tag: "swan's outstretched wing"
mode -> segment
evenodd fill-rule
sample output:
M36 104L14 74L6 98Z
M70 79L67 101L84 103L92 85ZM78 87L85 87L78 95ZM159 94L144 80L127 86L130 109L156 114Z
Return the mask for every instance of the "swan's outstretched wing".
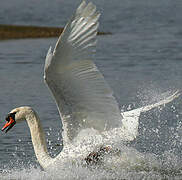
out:
M82 129L89 128L93 128L101 132L116 127L121 126L121 121L122 117L116 101L113 96L113 92L105 81L104 78L92 61L92 56L95 50L97 30L98 28L98 21L100 14L96 11L96 7L91 3L86 4L84 0L76 11L74 15L65 28L62 34L59 38L53 53L52 53L50 48L47 55L45 65L45 80L49 87L55 99L62 119L64 131L64 138L71 141Z
M162 105L164 105L172 101L178 97L179 97L180 93L178 90L177 90L169 96L153 104L148 105L143 107L128 111L122 113L123 118L122 123L122 128L124 132L126 138L127 136L127 140L130 141L135 139L138 134L138 132L139 118L141 113L148 111L154 108L158 107Z

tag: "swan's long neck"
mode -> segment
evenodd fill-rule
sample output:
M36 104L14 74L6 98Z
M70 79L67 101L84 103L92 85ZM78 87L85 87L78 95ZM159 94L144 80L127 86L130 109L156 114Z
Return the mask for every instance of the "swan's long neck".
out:
M35 153L38 160L40 164L43 168L45 168L50 165L53 161L53 158L50 157L48 153L47 148L44 132L39 118L37 114L34 110L32 110L28 113L26 114L26 118L28 125L30 129L32 141Z

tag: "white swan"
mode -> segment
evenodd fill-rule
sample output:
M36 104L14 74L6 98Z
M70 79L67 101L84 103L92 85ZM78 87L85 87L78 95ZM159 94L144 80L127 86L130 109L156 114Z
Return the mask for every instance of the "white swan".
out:
M37 113L30 107L21 107L13 109L6 118L7 122L2 129L3 130L7 129L6 132L10 129L17 123L26 120L30 129L34 150L37 158L41 166L45 169L52 166L54 164L63 163L70 159L82 157L85 158L89 153L93 151L92 142L97 142L100 146L104 142L108 143L115 139L130 141L137 137L138 129L138 120L141 112L147 111L153 108L167 103L179 96L178 90L170 96L157 103L127 112L121 113L120 112L112 91L105 81L103 76L92 61L92 55L95 50L98 21L100 14L96 11L96 7L91 3L86 4L84 0L76 11L74 15L64 29L56 44L54 51L52 52L50 48L47 54L45 63L44 76L45 81L50 89L56 101L61 118L64 130L63 132L64 146L62 152L55 158L51 158L48 154L44 133ZM79 146L78 140L84 142Z

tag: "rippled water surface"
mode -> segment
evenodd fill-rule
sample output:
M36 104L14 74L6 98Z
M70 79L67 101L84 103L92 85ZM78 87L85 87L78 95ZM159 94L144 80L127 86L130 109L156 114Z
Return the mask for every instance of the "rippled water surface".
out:
M182 90L182 35L181 14L182 2L179 0L162 0L158 1L140 0L136 1L128 0L111 0L113 1L101 0L99 1L93 0L102 14L100 22L100 30L113 32L113 35L99 36L95 62L112 88L119 103L121 108L125 110L142 106L153 102L160 97L163 92L177 89ZM181 153L182 143L182 107L181 100L182 96L171 103L159 109L155 109L142 115L140 119L139 135L135 141L122 147L123 153L127 154L131 158L128 164L120 169L111 171L98 169L92 170L82 167L70 167L65 171L47 173L43 171L37 162L34 153L31 141L29 130L26 123L17 124L16 127L7 134L0 133L0 179L146 179L182 179L182 173ZM18 106L27 105L31 106L38 112L45 131L50 154L54 156L61 151L61 140L60 136L61 122L54 102L43 80L43 71L45 55L50 45L54 45L56 38L54 39L35 39L13 40L0 41L0 122L1 128L4 124L6 114L13 108ZM77 0L37 0L39 1L31 0L26 1L20 0L2 0L0 11L0 24L15 24L49 26L64 26L69 17L80 2ZM133 168L132 162L138 163L138 168Z

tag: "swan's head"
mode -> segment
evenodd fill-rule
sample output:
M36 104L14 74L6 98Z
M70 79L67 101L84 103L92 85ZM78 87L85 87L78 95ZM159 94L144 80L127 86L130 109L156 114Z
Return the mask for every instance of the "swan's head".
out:
M29 107L18 107L20 108L16 108L11 111L10 112L6 117L6 121L7 121L5 125L3 126L2 131L4 131L6 129L5 133L6 131L6 133L17 123L25 120L27 112L27 111L31 111L33 110Z

